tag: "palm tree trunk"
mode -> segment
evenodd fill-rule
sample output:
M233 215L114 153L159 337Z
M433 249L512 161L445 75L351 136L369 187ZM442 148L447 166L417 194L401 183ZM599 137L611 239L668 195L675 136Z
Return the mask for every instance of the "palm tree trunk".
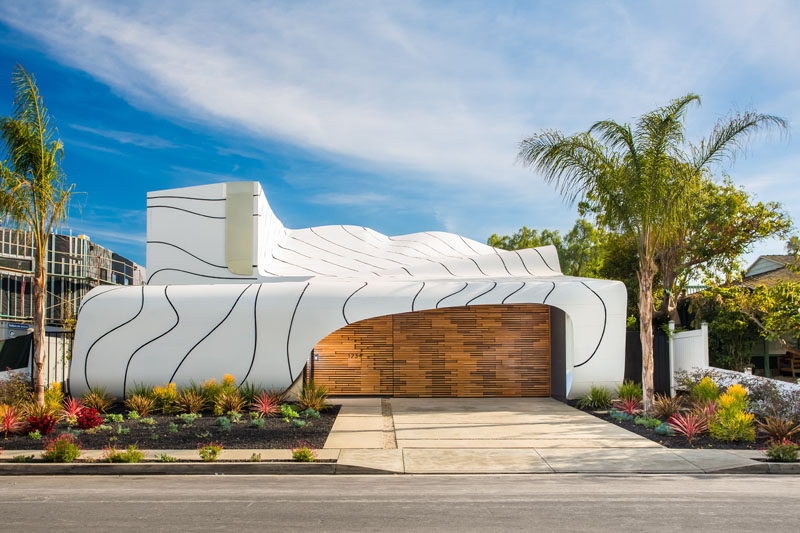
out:
M639 269L637 273L639 284L639 305L640 327L640 337L642 349L642 384L644 408L645 412L650 412L653 406L654 398L653 370L654 366L653 353L653 336L652 315L653 305L652 286L656 268L651 257L641 257Z
M34 274L34 281L32 289L33 293L33 327L34 331L33 354L33 374L35 401L40 405L44 405L45 362L44 357L45 329L45 295L46 267L44 257L45 253L39 253L42 257L37 259Z

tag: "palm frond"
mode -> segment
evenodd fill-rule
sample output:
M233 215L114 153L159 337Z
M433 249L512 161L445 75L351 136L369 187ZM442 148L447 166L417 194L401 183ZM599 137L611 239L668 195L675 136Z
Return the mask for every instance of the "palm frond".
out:
M746 143L752 135L765 130L776 129L787 130L789 124L783 119L773 115L762 114L751 111L747 111L719 121L715 126L708 138L702 140L699 145L691 147L692 163L696 169L702 169L713 162L720 162L725 159L734 159L738 151L743 150Z

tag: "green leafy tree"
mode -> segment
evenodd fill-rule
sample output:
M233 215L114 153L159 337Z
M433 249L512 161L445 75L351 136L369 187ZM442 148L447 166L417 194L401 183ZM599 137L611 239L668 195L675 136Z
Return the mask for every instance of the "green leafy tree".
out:
M706 301L712 301L724 311L738 315L738 320L747 320L758 328L760 336L766 340L777 341L786 348L800 337L800 283L781 282L773 286L758 285L754 288L742 286L715 287L704 292L702 298Z
M58 222L65 218L72 186L68 186L60 165L63 155L63 146L51 124L49 114L44 105L35 80L24 68L18 65L15 69L12 78L12 84L15 92L12 116L0 118L0 134L5 146L5 158L0 165L0 204L6 217L21 230L31 232L33 245L34 269L32 288L33 295L34 363L33 374L36 400L40 405L44 405L45 363L44 359L45 291L47 274L46 255L48 238Z
M530 229L525 226L513 234L500 236L496 234L491 235L487 242L490 246L508 250L517 250L527 248L550 245L554 245L557 250L562 272L568 275L587 277L597 277L601 265L602 245L606 234L584 219L578 219L571 230L564 236L557 230L546 229L539 231L535 229Z
M651 411L653 403L653 284L658 271L656 255L662 247L673 241L679 218L695 200L691 194L710 165L733 156L749 135L764 128L786 127L785 121L778 117L750 112L740 113L720 121L708 137L695 146L685 140L684 119L689 105L701 101L696 94L688 94L664 106L644 114L633 125L607 120L595 123L587 132L567 135L555 130L544 130L520 143L518 156L522 163L540 172L546 182L556 186L568 202L582 198L592 210L599 213L598 221L613 231L631 235L637 244L638 264L640 334L643 360L642 379L645 410Z
M705 178L699 181L692 193L693 200L677 220L671 236L655 253L662 279L663 295L657 316L668 316L680 325L680 319L676 311L678 296L690 278L708 278L729 282L739 270L738 257L750 251L754 243L769 237L785 237L792 226L792 221L777 202L758 202L742 189L737 187L726 177L721 184L714 183L711 179Z

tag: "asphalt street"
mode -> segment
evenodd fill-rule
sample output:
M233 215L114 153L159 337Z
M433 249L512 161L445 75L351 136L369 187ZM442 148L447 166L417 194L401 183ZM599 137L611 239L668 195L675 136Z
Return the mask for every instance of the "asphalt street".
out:
M800 476L666 475L546 475L370 476L53 476L1 477L0 529L7 531L108 531L153 530L188 531L230 530L235 531L494 531L515 530L538 531L797 531L800 523Z

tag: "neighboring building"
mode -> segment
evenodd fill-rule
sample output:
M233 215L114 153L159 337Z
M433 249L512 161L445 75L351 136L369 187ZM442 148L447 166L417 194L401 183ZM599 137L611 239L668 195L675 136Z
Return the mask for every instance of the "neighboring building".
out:
M758 257L748 269L743 272L740 284L751 287L762 285L769 287L781 282L789 282L800 283L800 273L794 271L789 266L794 264L797 259L794 255L763 255Z
M144 269L132 261L90 241L87 236L51 234L48 241L45 307L47 376L47 383L66 381L71 347L71 330L82 298L94 287L109 285L141 285L145 278ZM29 371L30 367L30 354L33 298L32 289L34 263L32 237L31 233L9 228L0 228L0 378L4 377L6 369Z
M48 273L45 304L46 326L63 326L66 321L77 316L78 307L83 296L93 288L102 285L139 285L144 283L144 269L130 260L92 242L84 235L79 236L51 234L48 241L47 260ZM0 327L4 326L3 322L32 323L32 305L33 255L32 234L14 229L0 228Z
M437 231L390 237L364 227L339 225L290 230L273 214L258 182L233 182L148 193L147 206L147 286L94 289L84 300L77 322L70 386L74 395L100 385L119 398L135 384L187 384L232 373L238 381L284 390L305 376L328 385L332 393L405 396L532 396L581 397L595 384L613 388L623 380L625 357L626 288L622 282L564 276L554 246L506 252L451 233Z

